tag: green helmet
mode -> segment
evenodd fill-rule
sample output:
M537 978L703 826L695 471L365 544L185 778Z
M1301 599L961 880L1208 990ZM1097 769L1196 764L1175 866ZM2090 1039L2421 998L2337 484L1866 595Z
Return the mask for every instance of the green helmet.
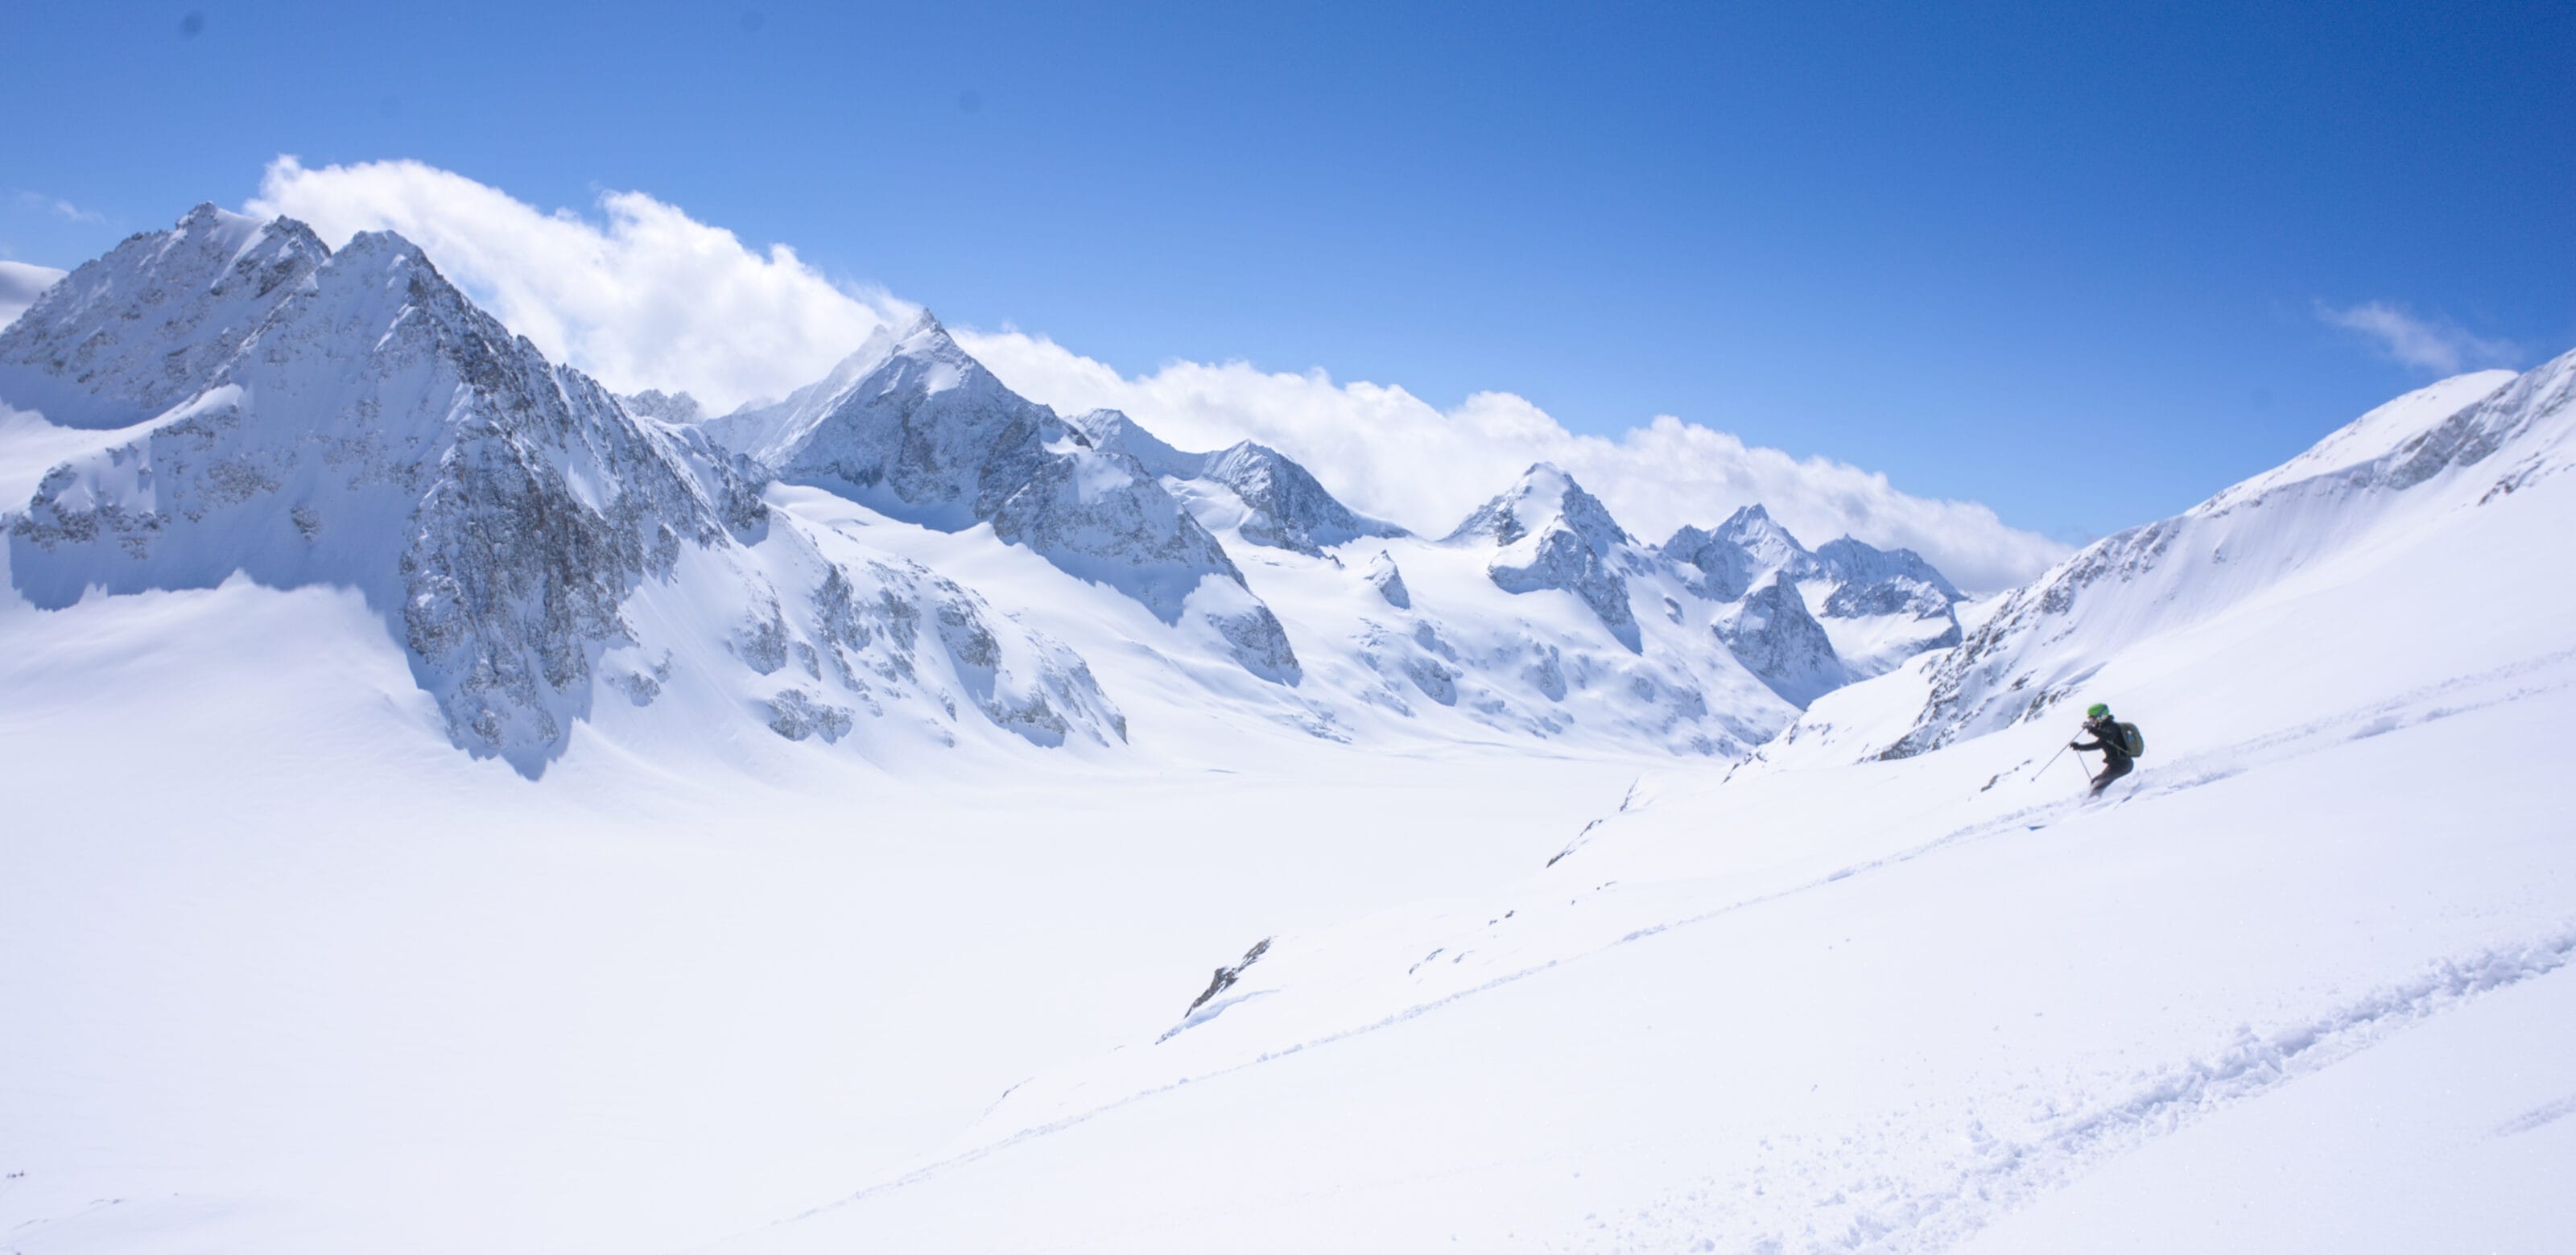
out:
M2110 713L2110 709L2106 704L2096 703L2087 708L2086 714L2088 718L2095 719L2107 718Z

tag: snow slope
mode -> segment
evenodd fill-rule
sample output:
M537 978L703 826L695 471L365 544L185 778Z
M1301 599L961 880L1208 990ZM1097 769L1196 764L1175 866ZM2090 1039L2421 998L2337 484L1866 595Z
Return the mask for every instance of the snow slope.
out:
M361 596L321 585L272 590L238 578L216 587L90 599L76 617L0 597L0 772L10 787L0 857L0 1250L23 1252L653 1252L713 1241L888 1170L972 1120L1004 1089L1069 1052L1105 1049L1248 930L1297 928L1506 876L1618 796L1636 774L1629 760L1460 748L1362 754L1288 730L1204 725L1142 753L1072 756L1007 737L918 746L884 766L747 725L713 736L622 700L606 705L539 782L447 747L437 706Z
M1923 696L1970 644L1824 699L1760 760L1729 772L1655 775L1540 869L1505 889L1275 939L1214 998L1138 1029L1126 1047L1022 1084L973 1128L914 1167L720 1249L1565 1250L2282 1249L2328 1227L2339 1250L2550 1249L2576 1222L2561 1181L2576 1167L2568 1069L2527 1043L2576 1033L2576 846L2552 786L2560 729L2576 716L2576 641L2563 588L2528 573L2566 563L2576 510L2566 402L2572 356L2512 381L2456 383L2392 439L2081 553L1979 629L1991 655L2038 667L2073 639L2100 650L2082 687L2149 727L2151 756L2100 805L2077 800L2078 768L2049 759L2069 727ZM2303 1120L2360 1128L2343 1098L2396 1101L2427 1142L2378 1130L2319 1154ZM2246 1219L2176 1189L2289 1152L2290 1168L2219 1191ZM1967 711L1919 753L1880 755L1930 711ZM2456 1190L2497 1210L2460 1217L2438 1202Z
M2523 488L2553 478L2566 465L2576 354L2507 381L2490 372L2434 384L2366 415L2290 463L2226 490L2185 514L2109 537L2079 552L2031 585L2008 594L1961 647L1907 673L1908 699L1921 702L1904 727L1818 709L1789 740L1799 754L1911 754L2037 717L2082 692L2123 712L2137 707L2128 690L2229 654L2274 654L2273 665L2246 668L2247 687L2209 694L2210 720L2237 720L2245 704L2299 704L2336 689L2356 649L2429 683L2460 654L2484 655L2552 625L2552 589L2533 589L2540 603L2517 610L2521 588L2500 588L2472 599L2479 612L2458 616L2349 605L2340 619L2322 613L2326 589L2370 577L2386 552L2425 532L2457 527ZM2535 534L2499 542L2508 554L2556 540Z
M1112 413L1062 419L995 384L931 322L882 338L786 401L708 420L683 396L614 397L508 335L391 235L326 252L297 226L201 211L64 278L0 337L0 500L12 502L0 631L0 1249L24 1252L741 1250L2556 1251L2576 1223L2576 1071L2576 845L2552 784L2576 697L2567 536L2576 534L2575 359L2425 388L2179 517L2106 539L2030 587L1972 606L1918 558L1839 541L1808 550L1758 511L1645 546L1561 470L1537 466L1441 540L1351 514L1297 464L1258 446L1184 454ZM2146 726L2151 754L2102 804L2082 804L2067 711L2095 699ZM1227 633L1260 608L1295 668Z

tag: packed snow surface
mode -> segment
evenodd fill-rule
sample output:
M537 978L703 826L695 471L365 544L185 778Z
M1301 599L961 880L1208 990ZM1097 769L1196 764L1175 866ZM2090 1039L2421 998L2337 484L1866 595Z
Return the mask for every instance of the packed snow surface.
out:
M711 417L685 395L614 396L508 333L390 234L329 252L300 227L202 210L49 284L0 336L0 764L0 1251L2122 1251L2564 1251L2576 1211L2576 836L2554 784L2575 705L2575 358L2423 388L2184 514L2103 539L2029 586L1972 604L1918 556L1837 539L1810 549L1758 509L1645 544L1560 468L1539 464L1439 539L1359 516L1273 449L1176 450L1112 411L1064 417L1004 389L931 320L879 338L786 400ZM2148 732L2138 772L2088 802L2070 713L2101 700Z

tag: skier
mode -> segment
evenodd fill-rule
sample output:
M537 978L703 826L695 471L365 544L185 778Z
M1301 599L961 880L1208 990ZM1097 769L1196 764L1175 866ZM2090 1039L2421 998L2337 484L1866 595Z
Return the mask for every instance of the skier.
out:
M2134 757L2122 725L2113 720L2107 704L2095 703L2088 708L2083 730L2093 736L2095 740L2070 742L2070 747L2078 751L2102 751L2106 757L2102 772L2093 777L2089 795L2100 795L2108 785L2133 770Z

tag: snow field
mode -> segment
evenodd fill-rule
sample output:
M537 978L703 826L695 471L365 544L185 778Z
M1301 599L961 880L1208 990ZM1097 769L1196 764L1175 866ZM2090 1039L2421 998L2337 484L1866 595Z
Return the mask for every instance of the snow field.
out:
M0 1251L1289 1251L2558 1250L2575 1227L2576 1131L2576 845L2556 779L2576 701L2566 538L2575 532L2576 358L2419 389L2190 512L2091 545L2030 587L1969 605L1912 555L1797 543L1758 509L1642 547L1559 470L1537 465L1447 540L1384 534L1267 450L1184 455L1106 412L1066 421L1009 393L927 319L776 406L688 427L684 398L616 398L510 340L395 236L364 236L328 259L306 231L204 210L77 273L3 342L0 412L0 504L22 503L0 571ZM2099 699L2146 727L2151 753L2106 798L2082 799L2068 713ZM709 443L712 430L775 455L765 472ZM1898 661L1960 616L1964 644Z
M923 756L910 778L750 731L679 754L666 724L612 706L541 785L451 750L398 649L355 595L232 584L211 590L94 599L75 616L0 605L12 816L0 866L0 1161L0 1250L642 1250L709 1241L830 1197L940 1141L1063 1052L1108 1049L1127 1025L1173 1014L1252 939L1509 876L1617 796L1635 775L1624 761L1479 755L1296 759L1309 738L1282 730L1271 772L1214 773L986 750Z
M2554 810L2515 786L2549 759L2544 731L2576 713L2564 665L2546 690L2355 740L2320 733L2310 751L2102 810L2069 809L2041 829L2003 822L1904 850L1902 809L1882 815L1875 860L1851 848L1822 857L1739 854L1741 870L1639 867L1599 845L1476 909L1514 914L1495 927L1453 908L1410 935L1378 921L1315 939L1325 973L1375 968L1382 979L1310 989L1292 936L1247 972L1223 1015L1014 1093L959 1153L851 1201L722 1249L1419 1249L1456 1238L1465 1250L1938 1250L2157 1137L2273 1095L2406 1030L2558 970L2576 947L2576 859ZM1431 938L1521 949L1486 977L1450 979ZM1628 820L1678 846L1709 812L1667 796ZM2356 784L2403 771L2441 775L2461 791L2396 799ZM1182 1059L1141 1086L1122 1058L1161 1052ZM2284 1216L2336 1205L2328 1194L2272 1202ZM1034 1128L1014 1100L1054 1093ZM2564 1212L2534 1196L2523 1229ZM1422 982L1409 1002L1382 989Z

